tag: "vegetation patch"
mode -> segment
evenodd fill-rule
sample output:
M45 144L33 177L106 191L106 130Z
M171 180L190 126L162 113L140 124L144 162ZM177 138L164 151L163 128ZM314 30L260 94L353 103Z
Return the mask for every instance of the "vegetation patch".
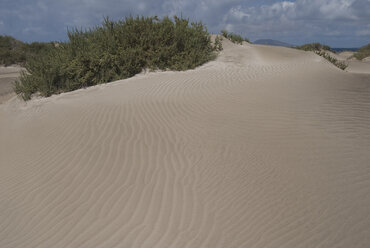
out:
M217 53L218 52L223 50L222 42L223 38L218 35L215 38L214 45L214 49Z
M339 68L343 70L345 70L348 66L348 64L342 61L340 61L333 57L328 54L327 52L323 51L313 51L320 56L324 57L327 60Z
M320 51L322 50L334 52L330 47L331 46L321 44L319 43L309 43L311 44L307 44L300 46L296 46L296 49L307 51Z
M162 19L155 17L129 17L123 20L115 22L106 18L101 26L87 30L81 30L75 29L68 32L68 41L52 47L45 52L27 61L26 66L28 73L22 74L20 79L15 85L15 91L26 100L30 99L33 93L39 92L43 96L49 96L53 94L74 90L85 87L131 77L146 68L156 70L185 70L194 68L210 60L215 57L215 51L220 49L220 42L216 47L211 44L210 36L205 26L199 22L190 22L186 19L176 17L172 19L166 17Z
M348 66L348 64L342 61L340 61L330 55L327 51L335 53L334 52L329 46L318 43L310 43L312 44L307 44L300 46L295 47L300 50L308 51L312 51L316 53L318 55L323 57L330 62L339 68L343 70L345 70Z
M31 59L31 58L36 56L54 45L53 43L48 43L34 42L30 44L21 42L10 36L0 36L0 65L8 66L14 64L18 64L24 66L27 60Z
M361 60L365 58L370 56L370 44L369 44L365 46L356 51L357 52L353 55L359 60Z
M228 39L234 43L238 44L242 44L243 41L245 41L249 43L251 43L247 38L243 38L242 36L232 33L230 33L226 30L221 30L221 32L222 36Z

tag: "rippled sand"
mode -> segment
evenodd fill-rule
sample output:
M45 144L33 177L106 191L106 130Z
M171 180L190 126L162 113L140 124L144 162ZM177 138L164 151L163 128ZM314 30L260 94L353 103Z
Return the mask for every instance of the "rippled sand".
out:
M336 247L367 248L370 241L370 74L353 74L342 71L315 54L287 48L249 45L238 46L224 40L224 50L218 59L192 71L151 73L113 83L23 103L15 98L0 107L0 247L132 247L136 248L195 247L230 248L235 247Z

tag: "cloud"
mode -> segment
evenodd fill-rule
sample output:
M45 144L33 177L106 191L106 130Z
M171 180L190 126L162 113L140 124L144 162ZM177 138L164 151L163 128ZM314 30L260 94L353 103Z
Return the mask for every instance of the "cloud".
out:
M273 36L276 38L294 39L300 42L300 40L313 40L317 37L325 37L322 39L331 40L330 36L336 37L343 36L353 37L357 35L367 36L367 32L363 30L365 25L370 23L370 0L298 0L294 2L288 1L284 1L253 7L240 5L232 7L223 17L223 25L231 27L233 32L245 32L254 37L269 37Z
M305 21L319 21L320 23L338 21L355 21L360 18L356 15L356 9L353 8L353 4L358 1L354 0L298 0L295 2L284 1L268 5L264 5L257 7L243 7L240 5L232 8L226 15L231 19L235 18L240 20L240 16L246 17L242 21L248 21L248 23L259 23L263 21L274 21L280 22L285 20L298 22ZM369 3L367 7L370 7ZM369 16L367 20L370 20Z
M149 1L145 0L66 0L62 1L46 0L2 0L0 4L0 15L4 24L0 26L1 33L14 34L18 38L28 41L37 40L61 40L66 39L66 29L73 27L92 27L100 24L106 15L116 21L129 15L152 15L165 16L182 15L194 21L201 21L206 24L210 32L217 32L225 28L253 39L262 38L270 38L281 39L295 43L300 43L311 40L337 42L342 35L344 42L363 43L370 40L370 36L366 34L367 26L370 22L370 0L287 0L283 1L267 0L156 0ZM352 41L346 38L352 36Z

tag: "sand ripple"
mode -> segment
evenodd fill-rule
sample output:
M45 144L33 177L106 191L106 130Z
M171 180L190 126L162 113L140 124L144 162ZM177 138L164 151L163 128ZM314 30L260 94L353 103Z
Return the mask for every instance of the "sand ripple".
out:
M192 71L151 73L105 85L42 99L35 99L25 104L14 99L0 107L0 247L177 247L362 247L370 245L370 91L369 77L342 72L316 55L286 48L247 45L237 46L224 41L225 49L217 60Z

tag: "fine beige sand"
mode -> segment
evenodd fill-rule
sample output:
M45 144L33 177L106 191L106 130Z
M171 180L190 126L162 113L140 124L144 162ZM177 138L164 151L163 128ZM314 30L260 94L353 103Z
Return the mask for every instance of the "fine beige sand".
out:
M354 59L348 61L348 66L346 69L346 71L354 73L364 73L369 74L370 72L370 60L367 60L366 58L362 61L361 61Z
M370 74L343 72L316 54L287 48L249 45L236 45L224 40L224 49L218 59L194 70L183 72L161 72L142 74L129 79L42 99L38 98L25 103L15 97L0 106L0 248L33 247L68 247L199 248L260 248L334 247L368 248L370 240Z
M368 74L370 73L370 57L365 58L361 61L354 58L354 52L346 51L339 53L328 52L326 51L330 56L334 58L347 64L348 66L345 70L345 71L353 73L357 73Z

